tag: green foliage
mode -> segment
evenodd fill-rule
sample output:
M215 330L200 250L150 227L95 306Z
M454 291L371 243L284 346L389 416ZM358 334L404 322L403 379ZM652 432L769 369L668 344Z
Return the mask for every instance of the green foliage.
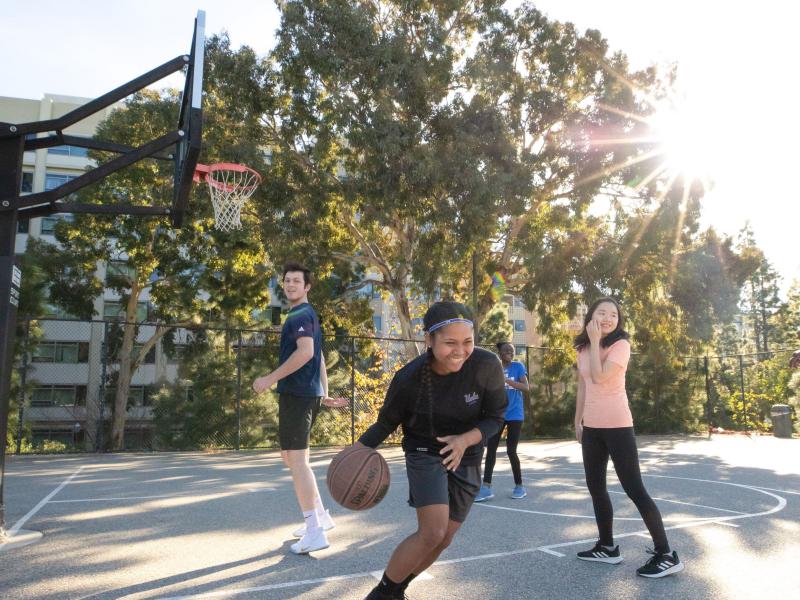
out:
M714 400L716 405L724 408L718 411L716 423L725 429L757 431L771 431L770 410L773 404L788 404L799 408L792 384L792 374L789 368L786 354L781 353L768 356L747 357L742 362L744 369L744 377L742 382L738 362L729 361L714 379Z
M529 412L533 425L534 435L549 437L572 437L576 398L576 372L574 367L575 353L569 348L531 348L528 352L530 360L527 366L529 372L530 390L529 394L533 410Z
M236 442L237 420L237 361L241 360L240 417L242 425L240 443L242 447L277 446L277 396L271 393L257 396L248 383L276 365L277 339L269 335L267 345L262 345L265 337L251 333L244 337L240 360L232 349L232 343L239 344L223 331L196 330L184 351L176 382L163 385L153 398L156 447L174 449L202 449L220 447L233 447Z
M508 342L512 340L513 336L513 327L509 321L508 317L509 305L503 302L499 302L487 313L480 325L480 344L490 346L502 342Z

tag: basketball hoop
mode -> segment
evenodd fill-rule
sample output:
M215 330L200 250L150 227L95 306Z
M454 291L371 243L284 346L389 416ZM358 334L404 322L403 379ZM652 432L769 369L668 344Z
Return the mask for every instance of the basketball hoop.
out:
M205 181L208 185L214 211L216 229L223 231L229 231L235 229L241 229L241 209L247 199L253 194L260 184L262 176L254 170L244 165L231 163L219 163L210 165L197 164L194 177L195 181Z

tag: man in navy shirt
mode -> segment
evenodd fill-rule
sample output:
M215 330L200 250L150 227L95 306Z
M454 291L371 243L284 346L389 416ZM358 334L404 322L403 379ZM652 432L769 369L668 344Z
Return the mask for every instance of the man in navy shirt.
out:
M279 437L282 459L290 469L298 502L303 513L304 525L293 533L301 539L290 547L293 553L304 554L329 547L325 532L335 525L322 503L314 475L309 463L309 444L310 432L323 400L327 400L328 384L322 348L322 336L318 316L309 303L307 295L311 287L311 274L307 268L297 263L287 263L283 270L283 289L290 306L290 311L283 325L280 341L279 366L276 370L255 380L252 388L258 393L266 391L276 383L279 394Z

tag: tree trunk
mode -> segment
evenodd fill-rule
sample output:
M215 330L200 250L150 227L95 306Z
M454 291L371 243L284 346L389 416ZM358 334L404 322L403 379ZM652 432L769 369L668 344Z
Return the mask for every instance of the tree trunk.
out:
M123 339L119 355L119 368L113 408L111 439L111 450L124 450L124 435L127 413L127 405L132 375L132 352L135 340L136 326L132 319L129 320L126 310L126 321L123 332Z
M405 340L413 340L414 338L409 302L404 285L396 285L389 289L395 301L395 305L401 331L401 338ZM422 345L411 341L404 342L404 360L408 361L418 356L423 350Z

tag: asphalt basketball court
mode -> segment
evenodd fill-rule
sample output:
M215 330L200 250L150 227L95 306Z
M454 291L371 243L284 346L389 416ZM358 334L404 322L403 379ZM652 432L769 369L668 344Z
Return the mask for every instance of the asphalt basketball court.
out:
M227 598L246 599L327 598L361 600L375 583L396 544L415 528L414 511L406 505L407 486L401 449L384 448L392 473L392 485L383 503L366 512L352 512L330 505L337 527L329 532L330 548L305 557L290 554L291 532L301 521L288 470L283 467L278 452L244 452L8 457L6 476L6 523L13 530L35 530L45 534L36 544L0 550L0 597L18 599L104 599ZM494 481L496 499L476 506L451 547L407 592L412 599L605 598L794 598L800 590L796 564L800 549L800 448L796 441L762 437L644 437L638 438L645 483L662 511L671 543L687 566L684 572L657 581L635 576L650 542L640 518L610 470L609 485L615 508L615 534L626 560L617 566L578 561L573 554L593 544L596 534L590 498L584 485L579 446L570 440L521 443L520 450L528 497L517 501L507 497L514 483L501 445ZM337 449L313 450L312 463L326 503L331 504L324 482L325 468Z

